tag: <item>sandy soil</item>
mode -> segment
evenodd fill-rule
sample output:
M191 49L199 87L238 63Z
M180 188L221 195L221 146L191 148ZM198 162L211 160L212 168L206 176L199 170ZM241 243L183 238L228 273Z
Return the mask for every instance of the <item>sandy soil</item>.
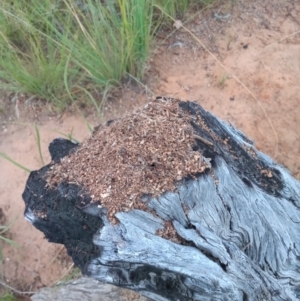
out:
M300 108L300 20L299 3L294 5L288 2L281 4L277 1L264 4L247 1L248 5L241 3L230 8L221 7L217 15L226 17L231 14L230 19L216 19L210 11L195 17L194 21L187 26L191 33L187 33L182 29L173 36L168 45L160 48L159 52L153 60L159 79L159 86L157 90L162 94L198 101L201 105L223 119L231 122L255 141L258 148L286 166L295 174L300 173L300 162L299 158L300 148L300 132L297 128L300 122L299 118ZM204 50L199 41L210 50L211 54ZM195 41L190 34L195 35L199 40ZM181 47L169 48L180 43Z
M188 33L183 27L166 39L161 39L170 33L170 29L160 32L158 36L159 47L155 48L154 54L150 62L145 82L148 88L148 94L142 89L131 84L125 85L118 98L112 99L105 106L103 116L99 118L92 114L87 114L87 118L94 125L132 110L149 100L150 90L157 95L164 95L197 101L206 109L211 111L219 117L232 123L255 141L257 147L288 168L294 176L299 177L300 171L300 3L296 1L227 1L209 10L195 14L189 14L192 19L187 24ZM48 243L39 232L23 219L24 204L21 197L28 174L0 158L0 205L8 222L15 220L10 232L10 237L22 247L17 248L4 245L4 260L1 273L6 281L20 289L33 290L53 283L66 275L71 264L61 246ZM47 147L52 138L60 136L56 131L68 134L73 130L73 137L81 141L90 134L83 118L74 112L67 112L59 116L51 113L46 106L42 107L38 102L26 102L25 96L19 95L18 99L10 99L3 96L2 101L5 107L5 114L1 113L0 150L30 169L37 169L41 167L36 140L34 124L39 124L43 154L46 163L50 162Z

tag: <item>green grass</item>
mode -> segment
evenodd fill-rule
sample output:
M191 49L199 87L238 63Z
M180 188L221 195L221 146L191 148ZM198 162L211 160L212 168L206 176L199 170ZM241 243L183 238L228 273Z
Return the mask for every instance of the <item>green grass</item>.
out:
M219 88L223 89L225 86L226 82L228 78L228 74L225 73L219 76L217 84Z
M155 2L154 0L154 5L156 5L160 7L163 11L165 11L174 18L178 16L178 17L182 17L182 16L187 10L189 2L191 2L192 1L184 0L179 1L169 0L156 0Z
M6 234L9 230L12 225L13 225L14 221L8 225L0 225L0 245L3 241L4 242L16 247L20 247L17 243L10 239L6 237ZM3 258L1 244L0 246L0 266L2 263Z
M66 282L77 279L81 276L81 272L79 268L77 267L73 267L69 273L59 281L59 283L55 285L59 285L60 286L65 284Z
M25 171L29 173L31 172L31 170L17 162L4 153L2 152L0 152L0 157L2 157L6 160L10 162L19 168L24 170Z
M95 92L101 91L104 99L109 90L120 84L121 80L129 74L139 80L142 78L149 55L154 33L166 17L162 11L173 17L184 14L190 5L199 4L208 4L211 0L116 0L43 0L2 0L0 10L0 80L3 86L10 91L28 93L39 97L53 103L58 109L63 109L68 103L84 99L95 105L100 111L102 99L94 99Z
M2 295L0 293L0 301L17 301L17 300L14 296L14 295L10 293L6 293Z
M37 141L37 145L40 158L42 165L42 166L46 166L45 165L42 153L41 146L40 134L39 129L37 125L35 125L36 137Z

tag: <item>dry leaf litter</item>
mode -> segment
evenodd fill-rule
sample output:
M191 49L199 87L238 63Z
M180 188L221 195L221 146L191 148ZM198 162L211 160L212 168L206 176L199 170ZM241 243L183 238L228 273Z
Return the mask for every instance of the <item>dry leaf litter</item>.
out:
M126 211L133 209L149 210L147 206L140 198L144 195L158 196L167 191L174 191L176 187L176 182L187 176L203 172L208 167L199 152L191 150L194 143L193 129L190 123L190 116L179 107L180 100L164 98L160 98L149 103L143 108L121 119L116 120L104 126L97 127L89 138L69 156L62 158L60 163L53 165L47 176L48 185L53 188L63 181L71 183L75 183L88 189L93 201L98 202L107 209L109 218L112 223L116 223L115 212Z

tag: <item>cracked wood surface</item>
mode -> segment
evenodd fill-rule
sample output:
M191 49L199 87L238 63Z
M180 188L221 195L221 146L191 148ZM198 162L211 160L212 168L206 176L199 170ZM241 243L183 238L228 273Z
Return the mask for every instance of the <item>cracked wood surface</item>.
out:
M155 198L146 196L141 199L151 211L136 210L115 213L119 223L113 226L107 217L106 210L91 202L89 195L84 193L84 189L73 184L61 183L56 190L47 190L44 177L51 164L38 171L32 172L28 180L23 196L26 205L25 216L35 227L44 232L49 241L65 244L74 261L81 269L83 273L95 279L134 290L153 300L242 300L299 300L300 266L299 258L300 250L300 184L283 168L275 163L272 159L256 150L252 142L243 133L223 122L193 102L180 102L181 107L191 115L191 124L195 130L194 134L206 140L196 139L194 147L211 165L210 169L196 177L183 179L178 185L176 192L167 192ZM177 235L181 238L181 243L175 243L171 240L160 237L157 233L164 228L166 222L171 222ZM64 146L64 140L57 140L50 150L52 157L59 157L60 145ZM201 126L193 119L197 114L203 122Z

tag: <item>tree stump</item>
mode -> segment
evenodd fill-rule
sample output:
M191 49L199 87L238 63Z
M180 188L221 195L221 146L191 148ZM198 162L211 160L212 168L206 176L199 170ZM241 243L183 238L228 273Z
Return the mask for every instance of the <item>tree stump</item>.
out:
M30 173L23 196L26 205L25 216L35 227L44 233L49 242L64 244L73 260L83 274L103 282L134 290L153 300L228 300L232 301L269 300L300 300L300 184L282 167L274 162L271 158L255 149L253 142L240 131L222 121L195 103L159 97L141 110L128 117L109 122L104 126L97 128L89 139L81 145L62 139L56 139L49 146L52 162L38 171Z

